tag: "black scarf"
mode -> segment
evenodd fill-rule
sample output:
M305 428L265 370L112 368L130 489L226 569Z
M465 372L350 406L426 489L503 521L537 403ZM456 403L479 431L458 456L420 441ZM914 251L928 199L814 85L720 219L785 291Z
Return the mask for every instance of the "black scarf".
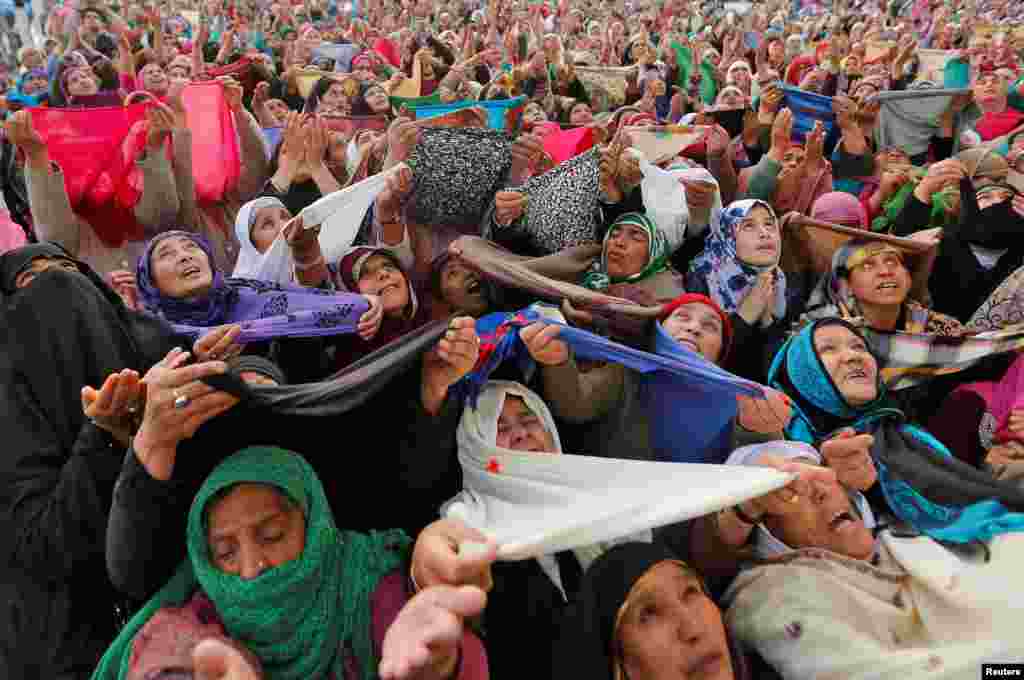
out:
M962 179L961 184L961 218L958 229L958 234L960 238L970 244L985 248L1000 250L1018 247L1024 235L1024 219L1013 210L1012 198L983 209L978 207L975 190L968 179ZM1015 195L1017 190L1007 185L1000 185L1012 190Z

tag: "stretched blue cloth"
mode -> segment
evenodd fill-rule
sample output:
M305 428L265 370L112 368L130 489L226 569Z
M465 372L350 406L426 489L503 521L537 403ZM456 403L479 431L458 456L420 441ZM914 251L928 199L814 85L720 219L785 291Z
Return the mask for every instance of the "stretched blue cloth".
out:
M267 144L268 154L272 158L283 137L283 127L273 127L269 128L262 128L262 133Z
M826 138L832 137L836 132L836 121L833 109L833 101L830 97L802 90L788 85L783 85L783 106L790 109L793 115L793 138L802 143L808 133L813 129L815 121L821 121L825 128Z
M641 395L649 414L651 446L658 459L673 462L708 462L719 457L729 444L733 420L737 414L736 395L763 397L763 392L758 385L723 370L692 351L679 345L656 324L655 353L638 350L609 340L593 333L548 319L533 307L512 314L496 313L478 319L476 329L481 341L480 356L476 368L454 386L455 394L466 399L475 406L477 397L495 369L506 361L515 361L524 374L531 374L535 364L520 336L518 330L537 321L560 327L559 338L567 343L578 358L618 363L641 374Z
M521 110L525 105L527 99L524 95L515 98L503 100L475 101L464 101L418 107L414 110L417 119L430 118L465 109L477 107L482 108L487 112L489 128L496 130L513 130L518 127Z
M771 387L784 391L793 399L793 417L785 432L788 439L818 446L840 429L849 428L875 436L871 454L878 473L878 482L891 511L920 532L938 540L956 543L988 540L997 535L1024 530L1024 513L1011 511L1005 503L1020 509L1024 508L1024 494L1013 485L998 481L989 474L955 459L944 445L927 432L906 422L902 412L887 405L884 387L879 381L879 397L872 403L859 407L849 405L836 388L814 347L814 331L823 325L842 325L858 336L858 331L847 323L834 318L821 320L807 326L788 340L775 357L768 378Z

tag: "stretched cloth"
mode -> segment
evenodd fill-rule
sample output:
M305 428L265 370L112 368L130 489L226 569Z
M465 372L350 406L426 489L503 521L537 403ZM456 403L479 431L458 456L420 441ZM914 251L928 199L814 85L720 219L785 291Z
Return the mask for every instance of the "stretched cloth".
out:
M1024 324L1024 266L1015 271L1003 281L979 308L969 321L968 326L971 330L980 331L996 331Z
M661 460L678 462L692 459L693 454L721 444L723 433L730 432L738 410L736 395L765 398L760 386L731 374L671 340L659 327L657 333L654 354L622 345L590 332L552 320L551 311L535 306L513 314L495 313L478 319L476 327L481 342L479 358L473 371L456 384L455 392L466 397L470 406L476 406L477 398L493 371L505 361L515 361L526 375L532 373L534 362L519 335L519 329L536 322L559 326L559 339L567 343L577 358L619 363L641 374L643 399L650 413L652 447ZM685 422L679 414L686 414Z
M946 82L946 65L957 53L952 50L928 49L921 48L915 51L919 61L918 71L915 80L920 81L928 81L942 87L950 87Z
M499 560L519 560L592 546L656 527L707 514L776 489L788 483L790 476L771 469L610 459L560 453L526 453L498 447L494 443L496 424L507 394L520 397L555 437L557 450L561 449L550 413L538 396L516 384L494 381L487 384L475 406L465 409L457 433L464 491L442 508L443 515L460 519L489 535L498 545Z
M992 415L996 422L993 434L993 443L1004 443L1008 441L1022 441L1021 437L1009 429L1009 419L1013 412L1024 408L1024 357L1018 356L1002 378L997 381L985 381L961 385L956 391L970 391L981 397L985 404L986 411Z
M911 157L928 152L933 137L939 135L942 115L947 109L955 96L971 93L969 89L936 89L930 90L887 91L878 93L873 99L881 103L876 130L878 148L899 147ZM953 139L958 140L964 123L961 115L957 118Z
M340 132L348 137L359 131L366 130L371 130L383 132L387 130L388 124L387 116L383 114L360 116L346 115L328 115L324 119L329 130Z
M403 108L409 110L410 113L414 113L421 107L433 106L442 104L439 91L430 95L424 96L407 97L392 94L389 98L390 103L393 109L400 112Z
M419 98L422 94L422 62L419 58L415 58L413 62L411 78L406 78L396 87L391 90L390 94L395 97L412 98Z
M543 146L545 151L557 165L577 156L593 147L596 141L593 128L587 127L579 127L571 129L555 131L543 136Z
M832 98L822 95L802 90L785 84L782 88L783 94L783 102L782 106L787 108L793 113L793 138L800 141L804 140L813 128L816 121L823 122L826 138L830 137L836 128L836 121L832 106Z
M686 48L677 43L672 43L671 47L676 53L679 66L676 85L685 92L690 92L690 84L695 68L699 68L700 74L699 94L702 101L706 104L713 104L718 94L718 86L715 77L714 66L698 55L699 65L695 66L693 58L693 52L691 48Z
M511 137L506 132L488 129L466 128L440 128L422 127L419 139L406 162L413 172L413 192L406 210L408 220L422 224L443 226L478 225L493 198L504 181L511 166Z
M324 77L330 75L330 73L316 68L305 67L298 70L295 76L295 80L296 86L301 97L305 99L309 97L318 81Z
M253 60L249 56L244 56L235 62L225 65L208 68L197 80L201 81L212 80L222 76L232 77L242 85L246 97L250 97L259 81Z
M370 206L392 176L404 168L404 164L400 164L385 172L378 173L358 183L324 196L302 210L300 215L306 228L322 225L318 238L322 255L327 263L337 263L355 242L366 214ZM244 271L244 277L264 281L286 284L291 282L294 265L291 247L287 244L283 233L279 233L268 249L263 254L242 247L235 272ZM243 254L248 255L243 262Z
M518 255L506 250L484 238L472 236L462 236L454 242L452 247L459 252L461 260L500 285L525 291L551 302L569 301L576 307L610 315L653 320L660 314L662 306L642 306L625 299L594 291L571 282L581 279L601 253L602 247L596 243L571 247L553 255L531 258Z
M423 119L469 108L482 108L487 114L488 125L491 129L513 131L518 128L521 114L527 100L526 96L520 96L512 99L487 101L465 101L442 104L418 106L414 112L417 119Z
M126 241L143 239L143 232L132 211L142 194L142 171L134 165L136 158L145 147L148 128L145 117L151 103L140 103L118 108L62 109L31 109L33 125L47 146L50 158L62 168L69 201L73 210L88 221L102 241L110 247L119 247ZM234 120L224 97L222 84L213 82L189 84L181 93L192 138L193 175L199 204L210 204L222 201L227 193L235 188L240 174L240 150Z
M575 68L578 79L583 86L591 100L602 111L613 111L626 104L626 93L627 87L626 76L632 69L620 67L586 66L577 65Z
M786 438L818 446L846 427L874 437L870 452L877 470L878 484L887 505L895 515L918 531L938 540L960 543L989 540L1001 534L1024 531L1024 493L1014 485L996 480L991 474L954 458L947 448L929 433L907 422L903 412L889 405L884 385L879 384L877 397L869 404L851 406L838 390L825 367L814 343L815 330L824 326L841 326L859 338L860 332L847 322L837 319L824 319L807 326L788 340L778 352L769 371L769 386L786 392L793 400L793 416L785 429Z
M679 155L686 149L703 141L710 129L703 126L673 125L660 126L626 127L630 140L630 146L641 151L649 162L656 165L669 161Z
M312 52L315 57L329 59L334 62L334 72L350 72L352 60L363 49L357 45L345 43L346 44L324 44L313 48Z

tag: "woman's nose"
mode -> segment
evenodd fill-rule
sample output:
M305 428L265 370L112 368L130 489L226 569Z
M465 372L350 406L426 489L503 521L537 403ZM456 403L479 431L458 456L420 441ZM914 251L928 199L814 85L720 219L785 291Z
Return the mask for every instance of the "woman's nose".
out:
M239 576L244 580L251 580L257 578L268 569L268 565L265 559L259 551L250 549L250 550L243 551L242 566Z

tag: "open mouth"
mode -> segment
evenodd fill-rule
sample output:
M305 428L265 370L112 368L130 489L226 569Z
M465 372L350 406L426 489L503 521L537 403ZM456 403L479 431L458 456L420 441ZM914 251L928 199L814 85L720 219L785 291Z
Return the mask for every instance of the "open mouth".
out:
M848 381L868 381L868 375L866 371L862 369L855 369L847 374L846 379Z
M465 288L467 294L474 295L479 294L482 289L482 283L477 277L473 277L469 279Z
M190 278L197 275L201 274L201 270L198 266L190 265L184 269L181 274L183 278Z
M829 524L831 531L838 531L847 528L853 524L855 520L851 513L847 511L840 511L834 515Z
M687 668L687 677L701 677L712 676L717 670L722 662L723 658L722 654L718 653L709 653L700 657Z
M898 289L898 284L895 282L884 282L879 284L875 289L880 291L884 290L894 290Z

